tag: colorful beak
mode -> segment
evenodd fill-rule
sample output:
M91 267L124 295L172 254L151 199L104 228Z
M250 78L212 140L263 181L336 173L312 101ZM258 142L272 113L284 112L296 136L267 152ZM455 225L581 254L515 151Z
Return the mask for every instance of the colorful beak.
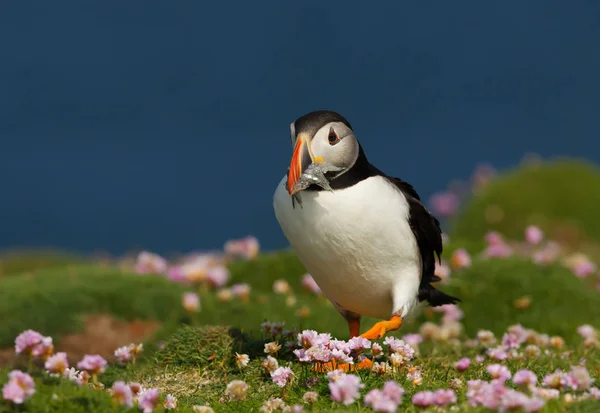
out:
M298 136L291 161L288 174L287 189L290 195L294 195L298 190L293 189L296 183L302 174L311 164L313 162L312 157L308 148L308 141L302 136Z

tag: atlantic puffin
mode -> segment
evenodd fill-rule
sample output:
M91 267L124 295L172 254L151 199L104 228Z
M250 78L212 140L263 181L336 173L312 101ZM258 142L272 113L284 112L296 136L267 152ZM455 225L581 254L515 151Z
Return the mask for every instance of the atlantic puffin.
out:
M413 186L399 178L389 176L370 163L348 120L335 111L317 110L302 116L290 124L290 135L294 149L288 171L278 184L273 199L276 218L291 247L323 292L348 323L350 337L361 336L370 340L380 339L388 332L400 329L403 320L423 302L433 306L458 303L461 299L445 294L431 284L441 279L434 274L436 258L439 261L443 249L440 223L424 205ZM312 165L320 162L336 166L336 172L326 172L329 190L314 184L300 190L295 186L303 173ZM360 316L369 316L385 320L377 323L360 336ZM302 202L294 202L295 197L300 197Z

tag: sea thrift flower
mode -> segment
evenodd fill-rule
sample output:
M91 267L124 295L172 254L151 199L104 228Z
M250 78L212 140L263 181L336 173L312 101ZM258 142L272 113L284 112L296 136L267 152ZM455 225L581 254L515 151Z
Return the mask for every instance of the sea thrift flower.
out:
M310 274L305 274L302 279L302 285L309 291L315 294L321 294L322 292L320 288L313 278Z
M137 261L135 265L135 271L139 274L166 274L168 265L166 260L162 257L156 254L147 251L143 251L137 256Z
M559 369L556 369L555 372L549 374L544 377L543 381L543 385L547 387L553 388L559 390L564 388L567 384L567 377L565 373Z
M139 409L143 411L143 413L152 413L156 407L158 403L159 393L159 389L155 388L146 390L142 390L138 396L138 405Z
M93 375L103 373L105 370L107 365L107 361L99 355L85 355L83 359L76 365L78 369L87 371L88 373Z
M461 320L464 316L463 311L457 306L453 304L445 304L445 305L434 307L434 311L439 312L443 312L444 314L442 318L442 323L449 323Z
M434 275L438 276L439 277L443 280L450 278L451 272L450 268L445 261L440 262L439 264L437 260L435 263Z
M127 407L133 407L134 403L133 393L130 387L122 381L116 381L113 385L110 391L114 400L120 405Z
M271 373L272 380L275 384L280 387L285 387L288 383L292 381L295 376L292 370L288 367L280 367Z
M225 391L225 395L231 400L239 401L240 400L244 400L248 391L249 387L244 381L240 380L232 380L227 386Z
M471 361L470 359L465 357L466 358L462 358L458 361L454 365L457 370L462 372L468 369L471 363Z
M178 283L189 283L190 280L188 278L184 270L179 266L172 266L167 269L167 278L172 281Z
M231 292L233 296L238 297L242 299L247 300L249 297L251 289L250 285L246 283L237 283L239 284L234 284L231 288Z
M565 346L565 342L563 338L559 336L554 336L550 338L549 342L550 346L556 349L560 349L564 347Z
M227 268L223 266L219 265L208 269L207 273L206 278L211 286L219 288L224 286L230 278L230 274Z
M47 359L45 363L45 368L49 373L54 374L62 375L69 366L67 358L67 354L64 352L59 352L52 356Z
M543 239L544 235L542 231L539 227L533 225L529 226L525 229L525 240L530 244L536 245L540 243Z
M421 368L418 366L413 366L408 369L407 378L409 380L411 380L414 385L418 385L422 384L422 377Z
M249 356L246 354L240 354L236 352L236 360L235 362L238 369L240 369L244 368L248 365L249 361Z
M583 258L576 261L573 265L572 270L575 275L580 278L584 278L596 272L597 270L597 266L587 258Z
M415 350L409 345L404 342L404 341L391 336L389 336L384 339L384 344L388 346L388 351L391 355L391 353L396 353L402 356L406 360L411 360L414 358Z
M534 387L537 383L537 376L532 371L525 369L517 371L514 375L512 379L513 383L521 387Z
M449 217L453 215L457 212L460 202L457 195L455 193L448 191L440 192L433 195L430 200L430 204L434 213L443 217Z
M317 402L318 400L318 393L313 391L307 391L303 396L303 400L305 403L312 404Z
M502 340L502 346L507 349L516 349L520 347L521 342L516 334L508 332L510 333L504 333Z
M414 394L412 398L412 402L415 406L422 407L427 407L431 406L435 404L435 397L433 392L429 391L422 391Z
M383 350L383 349L380 344L376 343L373 343L371 348L371 352L374 358L382 354Z
M345 405L349 405L355 402L360 397L359 390L365 386L360 381L360 377L352 374L347 374L341 373L336 379L330 380L329 385L332 400L342 403Z
M278 361L274 358L270 356L269 356L261 362L264 369L270 374L279 368L278 363Z
M374 362L372 366L372 371L376 374L383 376L384 375L389 374L393 371L392 370L391 366L386 362Z
M264 352L268 354L276 354L280 349L281 351L281 345L276 342L269 342L264 345Z
M289 407L281 398L270 398L270 399L264 402L260 410L261 412L266 413L271 413L277 411L288 411Z
M15 350L16 354L20 354L24 353L26 354L30 354L34 347L40 343L44 337L44 336L36 331L32 330L26 330L18 335L15 340Z
M578 334L579 334L585 339L597 339L598 337L597 332L594 327L588 324L578 326L577 330Z
M175 409L177 406L177 398L170 394L168 394L165 399L164 404L165 409Z
M182 299L182 304L185 310L189 312L196 312L200 310L200 300L199 296L195 293L191 292L188 292L183 294Z
M129 346L124 346L115 350L114 354L117 359L120 363L125 363L128 361L132 359L132 355L130 351Z
M489 258L505 258L511 256L513 252L512 248L508 245L504 243L497 244L493 244L488 246L483 252L483 256Z
M90 374L86 371L79 371L72 367L66 369L63 374L63 378L64 377L80 386L83 385L87 385L89 380Z
M134 382L129 382L128 385L132 391L133 394L136 395L140 394L142 392L143 388L140 383Z
M508 354L501 348L491 348L486 351L486 355L492 359L500 361L505 360L508 358Z
M291 290L289 283L285 280L279 279L281 280L276 280L273 284L273 291L278 294L288 294L292 291Z
M31 356L37 358L41 358L45 359L52 355L54 349L53 344L53 339L50 337L43 337L40 342L31 349Z
M450 262L453 269L461 269L466 268L471 266L471 258L468 252L464 249L458 249L453 252Z
M484 238L488 246L503 244L504 242L502 235L497 232L493 231L491 231L486 234Z
M2 390L3 399L10 401L15 404L21 404L35 393L35 384L32 377L30 375L19 370L13 370L8 374L9 382L5 384Z
M585 390L589 389L592 385L594 381L590 376L589 372L585 367L581 366L572 366L566 377L566 383L569 388L576 391L581 390Z
M443 407L449 404L457 403L457 398L454 390L450 389L440 389L435 391L433 395L433 399L434 404L438 406Z
M224 246L225 254L233 256L238 256L247 259L251 259L257 256L259 252L259 242L255 237L251 236L246 237L238 240L231 240L226 242Z
M524 352L525 356L529 357L530 358L534 358L540 355L541 351L539 347L535 345L531 344L525 347Z
M499 364L490 364L492 365L488 365L486 369L488 373L492 376L492 378L500 381L503 382L510 379L512 375L511 374L507 367Z
M491 347L496 344L496 338L493 332L486 330L479 330L477 334L477 338L481 345L485 347Z

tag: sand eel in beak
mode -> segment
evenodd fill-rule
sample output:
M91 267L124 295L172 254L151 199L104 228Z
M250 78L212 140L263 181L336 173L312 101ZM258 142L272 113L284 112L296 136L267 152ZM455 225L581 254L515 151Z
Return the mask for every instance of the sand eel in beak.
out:
M399 329L404 318L423 301L434 307L461 301L434 288L431 284L441 279L434 275L435 263L442 253L441 231L438 220L426 209L414 188L403 180L389 176L370 164L348 121L339 114L331 111L314 111L299 118L290 126L293 151L288 173L278 185L274 195L275 215L293 250L324 293L347 321L351 337L359 336L360 316L370 316L386 320L377 323L361 336L371 340L382 338L387 332ZM367 358L362 367L371 363ZM295 201L301 201L301 208Z

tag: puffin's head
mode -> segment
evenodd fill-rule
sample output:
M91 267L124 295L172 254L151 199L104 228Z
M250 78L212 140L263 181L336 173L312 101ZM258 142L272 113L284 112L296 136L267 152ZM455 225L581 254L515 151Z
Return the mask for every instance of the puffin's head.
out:
M349 122L338 113L331 111L314 111L300 117L290 125L290 135L294 149L289 169L287 185L288 192L292 195L297 192L294 188L295 184L309 165L314 162L323 162L341 169L332 177L328 177L329 180L335 179L349 170L355 163L359 155L360 147Z

